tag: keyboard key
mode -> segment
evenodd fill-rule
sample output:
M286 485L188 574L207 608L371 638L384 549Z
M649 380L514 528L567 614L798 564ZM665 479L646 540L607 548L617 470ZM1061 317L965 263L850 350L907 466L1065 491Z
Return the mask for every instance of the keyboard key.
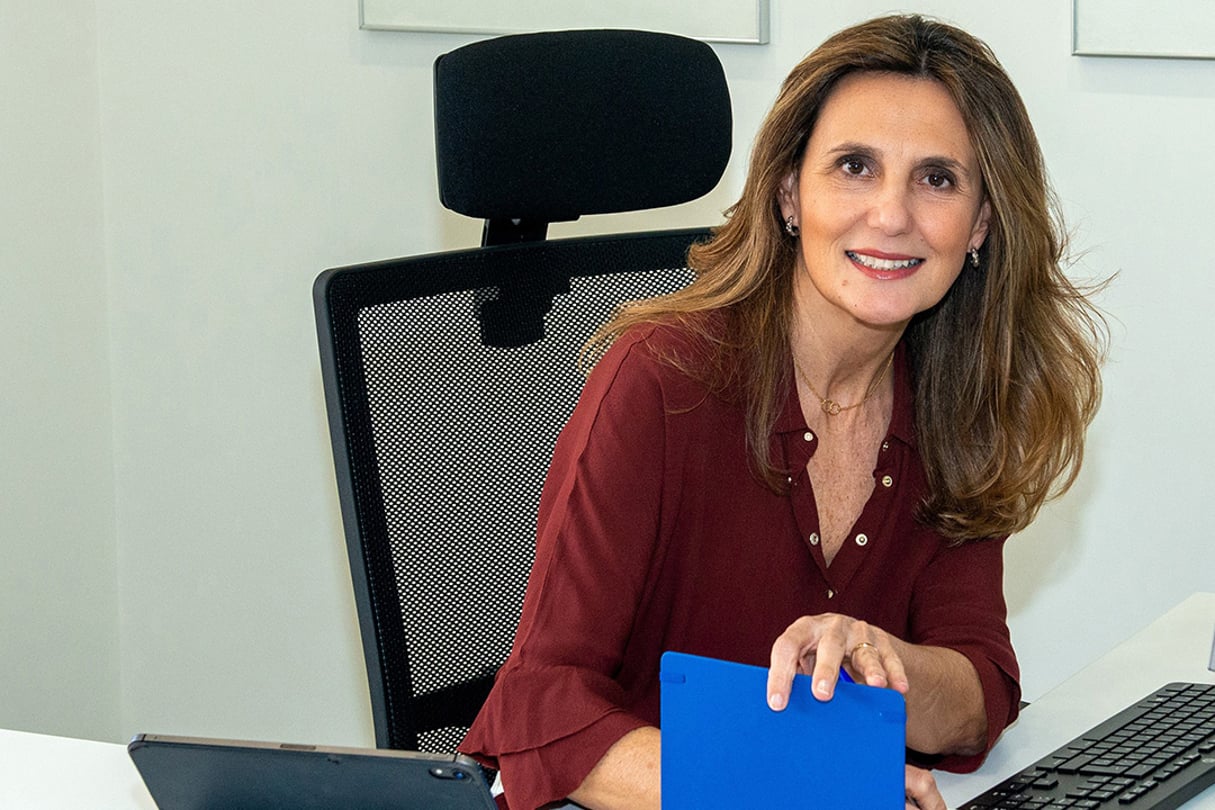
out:
M1082 754L1073 757L1056 767L1058 771L1065 774L1074 774L1080 772L1080 769L1086 766L1093 761L1094 757L1090 755Z
M1079 773L1087 775L1097 775L1120 776L1129 773L1135 767L1140 767L1120 762L1105 764L1094 763L1081 767Z

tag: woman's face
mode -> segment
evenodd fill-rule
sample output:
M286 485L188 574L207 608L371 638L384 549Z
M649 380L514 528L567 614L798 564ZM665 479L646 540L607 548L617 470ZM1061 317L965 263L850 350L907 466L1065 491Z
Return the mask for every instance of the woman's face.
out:
M902 329L914 315L938 303L968 262L967 251L982 244L987 232L991 206L984 198L980 169L961 114L943 86L933 80L888 73L864 72L844 76L823 104L798 171L787 176L779 194L780 210L800 227L796 296L813 318L831 317L876 327Z

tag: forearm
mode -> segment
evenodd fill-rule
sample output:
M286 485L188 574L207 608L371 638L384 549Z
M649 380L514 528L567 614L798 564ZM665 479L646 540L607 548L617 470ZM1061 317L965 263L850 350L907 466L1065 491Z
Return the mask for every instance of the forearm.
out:
M657 810L660 806L660 731L653 727L642 727L631 731L610 747L579 787L568 798L591 810Z
M907 744L909 748L927 754L979 754L986 744L987 722L985 699L978 673L968 659L957 651L942 647L914 645L891 638L905 668L909 687L905 695L907 707Z

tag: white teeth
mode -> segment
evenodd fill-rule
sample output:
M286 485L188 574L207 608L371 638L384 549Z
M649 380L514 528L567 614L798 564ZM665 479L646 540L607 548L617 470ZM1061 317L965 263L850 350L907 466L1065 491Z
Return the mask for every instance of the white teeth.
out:
M851 259L871 269L882 271L891 271L910 268L921 264L923 260L918 258L899 260L885 260L859 254L848 250L846 254Z

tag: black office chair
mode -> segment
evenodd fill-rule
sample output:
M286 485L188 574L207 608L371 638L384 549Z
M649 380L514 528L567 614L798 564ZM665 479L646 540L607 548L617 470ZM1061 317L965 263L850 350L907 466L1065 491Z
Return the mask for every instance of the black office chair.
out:
M687 247L709 233L699 228L546 241L547 224L587 214L646 209L693 200L715 187L729 157L731 125L729 98L721 66L709 46L679 37L630 31L573 31L505 37L465 46L436 60L436 133L441 200L450 209L485 220L483 247L328 270L314 284L314 301L339 492L369 679L378 747L453 751L480 707L511 644L533 555L536 508L553 445L583 386L577 360L580 346L622 301L672 292L692 279L685 265Z

